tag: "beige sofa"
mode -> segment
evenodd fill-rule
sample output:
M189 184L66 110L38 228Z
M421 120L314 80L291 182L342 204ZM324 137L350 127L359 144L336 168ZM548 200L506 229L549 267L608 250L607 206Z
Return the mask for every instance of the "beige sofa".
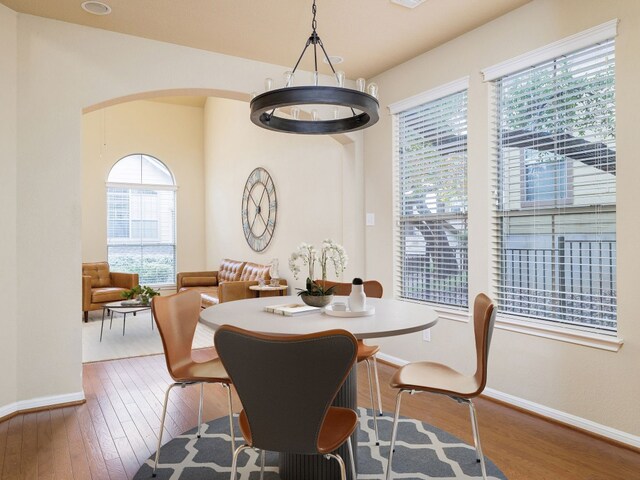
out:
M82 263L82 305L84 316L84 322L88 321L88 311L101 309L105 303L122 300L121 293L134 287L139 284L139 279L138 274L122 273L111 272L107 262Z
M192 288L201 294L203 309L219 303L258 297L258 292L248 289L253 285L258 285L260 277L268 284L271 278L269 272L270 266L228 259L224 259L218 271L188 272L182 272L177 274L177 292ZM263 296L275 296L280 292L261 292ZM286 285L286 280L280 279L280 285Z

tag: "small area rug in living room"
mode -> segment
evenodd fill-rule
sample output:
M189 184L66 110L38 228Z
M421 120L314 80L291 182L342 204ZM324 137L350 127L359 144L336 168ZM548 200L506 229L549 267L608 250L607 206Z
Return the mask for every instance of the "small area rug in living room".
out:
M480 464L476 462L475 449L452 435L435 427L410 418L400 417L394 462L394 479L437 479L441 480L454 479L476 480L482 478ZM202 438L196 439L195 428L176 437L162 446L157 476L157 480L222 479L228 480L231 469L231 452L228 417L222 417L207 423L203 428ZM360 420L358 438L358 480L384 480L389 449L390 437L393 418L388 414L379 418L381 446L375 446L373 424L370 410L360 408ZM253 450L246 450L239 455L239 480L258 480L260 469L259 454ZM267 452L264 480L278 480L277 468L278 454ZM155 452L141 467L133 480L151 479ZM507 478L490 460L486 459L488 480L503 480ZM236 445L240 445L242 438L237 436ZM236 419L236 435L240 432Z
M156 326L151 330L151 316L150 311L138 312L135 317L131 313L127 314L125 335L122 334L123 326L123 314L115 312L111 329L109 329L110 319L105 317L103 336L101 343L100 338L101 321L102 315L101 311L91 312L88 323L82 323L82 333L83 363L164 353L162 342ZM213 346L213 330L205 325L199 322L195 334L192 348L204 348Z

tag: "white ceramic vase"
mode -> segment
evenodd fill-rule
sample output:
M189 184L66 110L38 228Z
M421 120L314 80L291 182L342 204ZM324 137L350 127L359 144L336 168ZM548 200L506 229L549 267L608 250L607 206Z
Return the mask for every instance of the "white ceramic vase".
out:
M352 284L352 288L348 300L349 310L353 312L363 312L366 308L366 296L364 290L364 286L361 284Z

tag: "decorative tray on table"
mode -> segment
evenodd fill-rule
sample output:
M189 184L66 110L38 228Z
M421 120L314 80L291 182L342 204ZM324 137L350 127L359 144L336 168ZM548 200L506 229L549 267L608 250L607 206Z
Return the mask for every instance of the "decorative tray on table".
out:
M122 306L141 306L142 304L143 303L139 300L124 300L120 302Z
M345 309L339 309L341 310L334 309L334 305L330 304L325 307L323 311L328 315L338 317L357 317L370 316L375 314L375 307L371 306L363 311L359 311L355 312L348 309L348 306L345 311Z

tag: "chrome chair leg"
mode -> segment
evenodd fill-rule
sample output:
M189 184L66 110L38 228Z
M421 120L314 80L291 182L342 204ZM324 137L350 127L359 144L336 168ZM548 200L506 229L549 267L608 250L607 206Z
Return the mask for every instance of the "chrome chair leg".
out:
M352 479L355 480L357 479L357 472L354 459L353 445L352 444L351 438L350 436L347 440L347 444L350 458L350 464L352 476Z
M391 476L393 455L394 453L396 438L399 414L401 403L401 395L406 391L402 390L399 390L396 398L396 402L394 418L393 426L392 431L390 448L386 476L386 480L390 480Z
M160 450L162 441L163 432L166 416L169 395L172 388L182 384L176 383L172 383L167 389L165 395L163 409L163 413L162 413L160 430L158 438L158 444L156 452L152 477L156 477L156 472L159 459Z
M380 389L378 372L376 356L374 354L373 359L373 361L375 378L377 393L378 402L379 416L383 416L382 404L381 399L381 393Z
M241 445L233 452L233 456L231 472L231 477L230 475L231 480L235 480L237 476L237 458L240 452L247 449L252 448L247 445Z
M231 439L232 451L236 451L235 442L235 435L233 421L232 397L231 390L231 386L227 384L221 384L227 389L228 399L228 406L229 410L228 412L230 427L230 433Z
M378 431L377 416L375 410L375 406L373 389L373 385L371 373L371 367L370 360L367 358L365 361L367 367L367 371L369 383L370 399L371 401L372 413L376 442L376 446L379 446L379 436Z
M482 450L480 441L478 425L477 420L477 414L473 403L469 398L468 403L470 410L471 417L472 427L474 438L474 442L476 450L477 460L481 465L481 470L483 479L486 480L487 478L486 467L484 457Z
M199 402L198 419L197 434L197 438L201 438L202 415L203 411L204 388L204 382L200 383L200 397Z
M327 459L333 458L334 459L338 462L341 476L341 480L347 480L346 473L345 463L344 462L340 455L334 454L326 454L323 456Z
M263 480L264 479L265 459L265 449L261 450L260 454L261 460L260 458L261 463L260 478L260 480Z

